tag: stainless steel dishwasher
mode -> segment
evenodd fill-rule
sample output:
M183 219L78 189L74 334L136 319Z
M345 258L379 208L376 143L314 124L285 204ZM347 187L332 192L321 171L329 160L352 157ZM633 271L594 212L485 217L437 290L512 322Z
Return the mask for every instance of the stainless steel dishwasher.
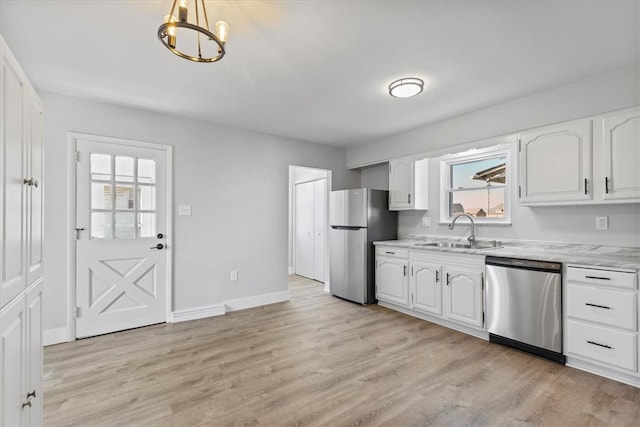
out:
M565 364L565 357L562 352L562 264L549 262L487 256L486 261L486 295L487 325L490 341L510 346L560 362Z

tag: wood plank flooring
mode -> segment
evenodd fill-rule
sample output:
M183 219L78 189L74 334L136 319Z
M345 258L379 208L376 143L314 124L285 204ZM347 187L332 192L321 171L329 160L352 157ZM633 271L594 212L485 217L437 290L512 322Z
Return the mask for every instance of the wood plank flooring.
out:
M640 390L466 335L374 305L363 307L329 296L318 283L294 276L290 278L291 301L230 313L224 316L174 324L163 324L47 347L44 359L44 422L50 426L123 425L181 426L200 425L225 426L299 426L544 425L559 426L574 425L631 426L640 424Z

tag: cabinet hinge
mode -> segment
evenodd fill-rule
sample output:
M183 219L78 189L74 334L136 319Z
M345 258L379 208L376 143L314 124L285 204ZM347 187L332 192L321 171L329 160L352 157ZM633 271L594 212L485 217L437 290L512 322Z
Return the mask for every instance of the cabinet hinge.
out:
M80 318L80 307L76 307L78 306L74 307L74 312L73 310L74 317L78 318L79 316Z
M75 151L74 154L74 160L75 162L79 162L79 160L80 156L78 151Z

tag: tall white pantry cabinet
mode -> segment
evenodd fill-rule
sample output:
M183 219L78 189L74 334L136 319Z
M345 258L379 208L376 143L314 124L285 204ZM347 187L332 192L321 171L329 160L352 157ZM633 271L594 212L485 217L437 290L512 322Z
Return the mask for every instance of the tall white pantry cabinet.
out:
M42 425L42 296L43 174L43 108L40 100L2 37L0 35L0 54L1 58L0 81L0 181L1 194L0 213L0 387L0 426Z

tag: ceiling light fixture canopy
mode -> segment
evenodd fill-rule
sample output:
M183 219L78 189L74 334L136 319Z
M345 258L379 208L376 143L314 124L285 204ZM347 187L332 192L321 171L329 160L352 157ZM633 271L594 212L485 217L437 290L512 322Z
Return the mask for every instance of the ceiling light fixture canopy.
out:
M424 83L423 79L417 78L403 78L397 80L393 82L389 85L389 93L392 97L401 98L406 98L415 96L419 94L423 91Z
M187 0L181 0L176 9L178 0L174 0L168 16L164 16L164 23L158 27L158 38L171 52L183 58L196 62L217 62L225 56L225 45L228 38L229 26L224 20L216 22L215 27L216 33L210 32L208 18L204 0L193 0L194 8L195 24L188 21L189 11L187 7ZM177 9L178 17L173 14ZM200 26L202 21L204 26Z

